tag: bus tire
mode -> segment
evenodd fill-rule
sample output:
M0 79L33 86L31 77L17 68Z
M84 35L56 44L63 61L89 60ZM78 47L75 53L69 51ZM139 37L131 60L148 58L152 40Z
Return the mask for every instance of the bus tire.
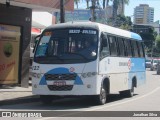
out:
M120 96L125 97L133 97L134 95L134 85L132 81L132 84L131 89L123 91L120 91Z
M133 97L134 95L134 87L133 82L131 88L132 89L127 90L127 97Z
M40 95L40 99L42 103L48 105L52 103L53 97L49 95Z
M100 94L95 96L96 97L95 100L96 98L96 103L99 105L104 105L106 102L107 96L107 92L103 84L101 88Z

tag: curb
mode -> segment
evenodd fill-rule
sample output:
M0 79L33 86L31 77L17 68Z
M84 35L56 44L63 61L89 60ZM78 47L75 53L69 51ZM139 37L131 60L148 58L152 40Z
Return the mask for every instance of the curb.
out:
M0 101L0 106L6 105L10 105L19 104L25 103L38 102L40 101L39 96L33 95L34 96L29 96L21 98L17 98L4 100Z

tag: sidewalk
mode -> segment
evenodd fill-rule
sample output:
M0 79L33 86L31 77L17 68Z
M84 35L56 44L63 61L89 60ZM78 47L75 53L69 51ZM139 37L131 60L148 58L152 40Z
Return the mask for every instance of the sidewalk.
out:
M35 95L32 94L32 88L30 85L28 88L16 87L18 86L14 87L4 86L0 88L0 106L3 105L8 105L15 104L26 103L39 101L39 97Z

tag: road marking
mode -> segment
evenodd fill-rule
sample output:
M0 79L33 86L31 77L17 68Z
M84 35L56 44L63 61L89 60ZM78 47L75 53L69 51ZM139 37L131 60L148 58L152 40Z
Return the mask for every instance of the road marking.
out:
M137 100L148 96L152 94L160 89L160 87L157 87L157 88L147 94L144 95L136 98L131 99L126 101L113 104L112 105L104 106L99 107L87 110L85 111L93 111L105 108L107 108L119 105L123 104Z
M133 99L122 102L117 103L110 105L98 107L91 109L86 110L78 112L79 111L76 112L75 110L75 113L71 113L60 115L56 117L52 117L46 118L36 119L39 120L45 120L52 119L65 116L67 115L71 115L79 113L82 113L86 111L93 111L102 109L111 107L116 106L130 102L143 98L148 96L152 94L160 89L160 87L157 87L157 88L150 92L142 96L135 98L133 98Z

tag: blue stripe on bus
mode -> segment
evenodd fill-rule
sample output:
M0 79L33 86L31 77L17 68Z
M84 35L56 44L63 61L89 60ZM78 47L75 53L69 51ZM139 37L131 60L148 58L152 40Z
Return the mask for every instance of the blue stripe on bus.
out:
M76 78L74 82L74 85L83 85L83 83L81 79L78 75L77 73L70 72L69 69L61 67L60 68L56 68L51 70L44 74L75 74L76 74ZM47 83L45 79L45 75L44 75L40 81L39 85L47 85Z
M136 75L137 83L138 86L145 83L146 79L145 72L145 67L144 62L145 64L145 59L143 58L131 58L131 65L132 63L131 68L128 75L129 81L128 82L128 86L129 88L127 89L131 89L132 81L133 77L135 77Z
M142 40L142 38L137 34L132 32L131 34L131 38L138 40Z
M130 72L131 71L132 72L141 71L145 71L145 64L144 66L145 62L145 59L143 58L131 58L131 63L132 63Z

